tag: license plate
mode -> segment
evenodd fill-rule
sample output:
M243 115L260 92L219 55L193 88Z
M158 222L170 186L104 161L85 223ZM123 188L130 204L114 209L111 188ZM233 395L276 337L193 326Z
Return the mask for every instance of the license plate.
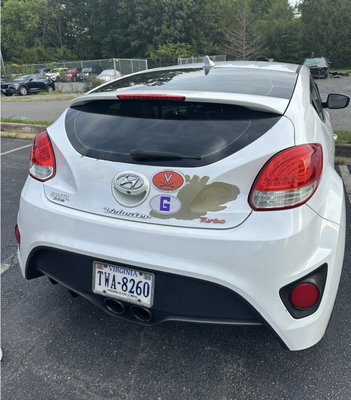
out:
M93 292L101 295L126 301L127 302L147 307L152 307L154 294L154 274L127 267L103 263L95 261L93 264Z

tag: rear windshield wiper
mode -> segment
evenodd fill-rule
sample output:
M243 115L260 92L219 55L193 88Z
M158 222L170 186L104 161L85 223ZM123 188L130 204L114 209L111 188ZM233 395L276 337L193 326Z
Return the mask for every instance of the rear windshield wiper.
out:
M168 161L188 159L201 160L201 157L193 156L189 156L176 153L165 152L159 151L146 150L136 149L132 149L129 154L132 158L137 161Z

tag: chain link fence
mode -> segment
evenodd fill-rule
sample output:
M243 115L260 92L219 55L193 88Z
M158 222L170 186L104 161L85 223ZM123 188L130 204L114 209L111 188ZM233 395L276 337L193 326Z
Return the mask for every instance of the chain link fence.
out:
M178 57L178 65L190 64L195 63L203 63L204 61L204 56L200 57L190 57L186 58ZM214 62L225 61L226 61L226 55L213 55L208 57Z
M98 75L105 70L112 70L112 75L117 77L148 69L148 63L146 59L128 59L112 58L110 59L88 60L67 61L57 62L50 62L38 64L24 64L20 65L16 64L5 64L6 77L10 77L15 75L37 73L51 74L53 79L59 81L63 81L67 80L71 81L84 80L89 77ZM68 74L70 70L74 73L70 77ZM76 75L82 73L78 76Z

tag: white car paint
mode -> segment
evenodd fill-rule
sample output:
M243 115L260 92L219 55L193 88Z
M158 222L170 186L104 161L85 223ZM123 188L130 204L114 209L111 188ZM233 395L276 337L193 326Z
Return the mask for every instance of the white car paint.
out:
M117 207L111 192L111 179L122 171L130 169L131 165L82 157L71 145L64 132L65 112L48 130L55 153L57 168L56 176L44 183L28 178L22 192L18 222L21 238L18 254L23 277L28 277L27 260L33 250L42 246L46 246L126 264L155 271L161 271L217 283L237 293L256 309L290 350L301 350L314 345L323 337L332 311L342 268L345 238L345 207L342 181L334 169L334 154L333 133L328 115L324 124L319 118L304 92L309 83L309 69L301 66L292 100L288 100L246 95L210 93L184 93L187 101L227 102L263 111L272 111L283 116L275 126L257 140L237 152L215 163L194 169L176 168L183 175L209 176L211 182L233 182L241 189L237 201L230 203L221 217L230 222L223 227L204 226L193 221L169 221L160 220L149 223L120 215L116 217L104 214L103 207ZM252 184L260 170L273 155L284 149L306 143L320 143L323 149L324 163L322 177L317 190L307 203L297 208L275 211L252 211L247 200ZM296 319L290 315L279 296L279 290L284 286L310 273L324 263L328 263L328 274L322 300L316 312L304 318ZM132 168L151 180L153 175L166 168L138 164ZM92 93L74 100L73 104L83 104L91 99L115 98L116 92L106 94ZM297 66L271 63L267 65L268 69L294 71ZM148 214L149 201L138 206L139 214ZM244 63L237 66L243 68L253 63ZM158 193L152 188L150 197ZM215 212L209 217L217 217L219 213ZM253 65L263 68L262 63ZM157 89L157 93L167 93Z

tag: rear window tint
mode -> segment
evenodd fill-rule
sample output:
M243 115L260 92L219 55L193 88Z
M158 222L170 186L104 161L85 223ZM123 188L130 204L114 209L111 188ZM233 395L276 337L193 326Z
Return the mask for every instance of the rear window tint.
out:
M153 101L129 101L101 100L91 102L85 105L76 106L69 109L66 116L66 131L69 139L76 150L81 154L92 158L137 164L193 167L205 165L215 162L243 148L261 136L279 120L280 116L273 114L254 111L239 106L220 104L189 102ZM178 155L182 157L153 157L141 160L137 159L133 156L137 152L146 152L157 155L162 154Z
M165 90L217 92L247 94L290 99L292 95L297 77L297 73L290 72L249 68L222 68L218 67L213 69L206 76L202 68L174 69L136 74L117 80L93 91L95 92L106 92L113 91L124 88L134 88L145 92L159 88Z

